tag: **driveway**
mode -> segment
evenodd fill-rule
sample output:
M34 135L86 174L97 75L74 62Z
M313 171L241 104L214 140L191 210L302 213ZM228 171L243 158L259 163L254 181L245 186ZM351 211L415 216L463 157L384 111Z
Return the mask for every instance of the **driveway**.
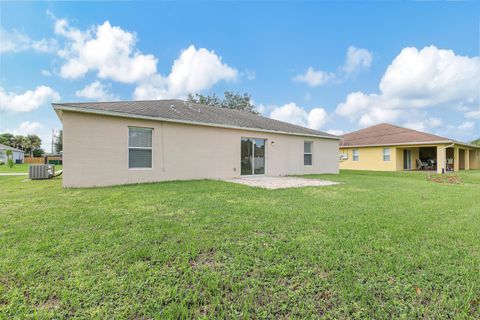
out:
M315 179L310 179L294 177L278 177L254 176L252 177L244 177L224 180L224 181L236 183L246 185L253 187L259 187L269 189L296 188L298 187L321 186L326 186L338 184L337 182Z

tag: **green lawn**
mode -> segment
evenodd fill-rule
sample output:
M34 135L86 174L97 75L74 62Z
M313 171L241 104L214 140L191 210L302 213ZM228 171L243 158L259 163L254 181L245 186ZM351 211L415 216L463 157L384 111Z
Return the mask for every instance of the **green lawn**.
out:
M24 177L0 177L0 318L119 318L142 319L189 318L193 317L216 318L422 318L480 318L480 171L460 172L461 184L443 184L427 181L425 173L395 173L343 172L337 176L314 176L343 182L336 186L275 190L266 190L217 181L172 182L91 189L62 189L60 178L42 181L25 181Z
M14 164L12 168L8 167L8 165L4 164L2 165L0 165L0 173L28 173L28 168L29 164ZM62 169L62 165L55 165L55 170L57 171Z

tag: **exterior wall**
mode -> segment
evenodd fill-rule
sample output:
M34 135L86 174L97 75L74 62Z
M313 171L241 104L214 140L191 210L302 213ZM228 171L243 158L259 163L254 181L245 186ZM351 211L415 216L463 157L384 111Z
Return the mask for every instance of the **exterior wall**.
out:
M466 153L467 153L467 150L463 149L459 149L459 170L467 170L467 159L469 159Z
M240 145L241 137L266 138L266 175L272 176L320 173L338 173L338 140L222 128L105 116L63 111L63 137L64 141L63 160L63 186L68 187L80 187L101 186L170 180L209 179L219 179L240 177ZM152 169L128 169L128 126L133 126L153 128L152 139ZM313 166L303 166L303 155L304 141L313 141Z
M470 150L469 153L469 165L470 169L480 169L480 149L476 150Z
M412 170L418 169L417 168L417 159L420 159L420 149L419 147L416 147L412 148L408 148L411 150L411 154L412 160L411 158L412 164Z
M404 170L404 157L403 150L405 149L397 148L396 149L396 166L395 170L397 171L401 171Z
M459 167L460 169L458 158L459 160L459 148L455 146L453 150L454 150L454 171L459 171Z
M12 158L14 163L18 163L17 159L18 160L22 163L24 162L24 153L22 152L16 151L12 151ZM8 159L6 154L6 150L2 149L0 149L0 162L6 163Z
M442 145L438 145L440 146L437 146L437 173L441 173L445 171L446 171L446 167L447 163L446 164L447 154L447 150L446 146Z
M19 163L17 162L23 163L24 161L24 153L22 152L17 151L13 151L12 154L13 159L14 163Z
M353 152L351 148L341 148L339 153L348 152L348 160L340 160L340 169L367 170L392 171L402 171L404 167L403 151L406 149L411 150L411 155L412 171L418 167L416 162L420 155L420 146L409 145L411 146L401 146L391 147L391 157L392 165L383 161L383 147L359 147L360 160L356 162L352 159ZM480 149L472 149L459 145L452 146L447 144L440 144L438 145L421 145L421 147L435 147L437 151L437 172L442 174L442 168L447 169L446 158L454 158L453 164L450 165L454 171L474 169L480 169Z
M363 147L357 148L359 151L359 161L353 161L353 148L340 148L340 154L344 153L348 153L348 159L340 161L340 169L363 170L386 171L395 171L397 166L397 158L398 154L395 147L390 147L390 161L383 161L383 151L384 147Z

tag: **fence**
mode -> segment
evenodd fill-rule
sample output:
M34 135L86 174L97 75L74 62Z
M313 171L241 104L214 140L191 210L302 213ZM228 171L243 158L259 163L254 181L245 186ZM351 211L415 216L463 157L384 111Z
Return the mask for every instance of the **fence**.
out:
M31 164L44 164L45 162L45 158L43 157L25 157L24 159L24 163Z
M24 163L31 164L50 164L61 165L63 164L62 157L58 156L48 156L44 157L25 157L24 159Z

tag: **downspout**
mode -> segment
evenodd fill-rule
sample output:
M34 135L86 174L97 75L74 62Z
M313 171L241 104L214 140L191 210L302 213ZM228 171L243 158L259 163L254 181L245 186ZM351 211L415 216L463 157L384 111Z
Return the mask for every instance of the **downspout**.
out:
M164 132L164 122L160 122L161 134L161 147L162 165L162 172L165 172L165 152L164 150L165 148L164 143L165 145Z

